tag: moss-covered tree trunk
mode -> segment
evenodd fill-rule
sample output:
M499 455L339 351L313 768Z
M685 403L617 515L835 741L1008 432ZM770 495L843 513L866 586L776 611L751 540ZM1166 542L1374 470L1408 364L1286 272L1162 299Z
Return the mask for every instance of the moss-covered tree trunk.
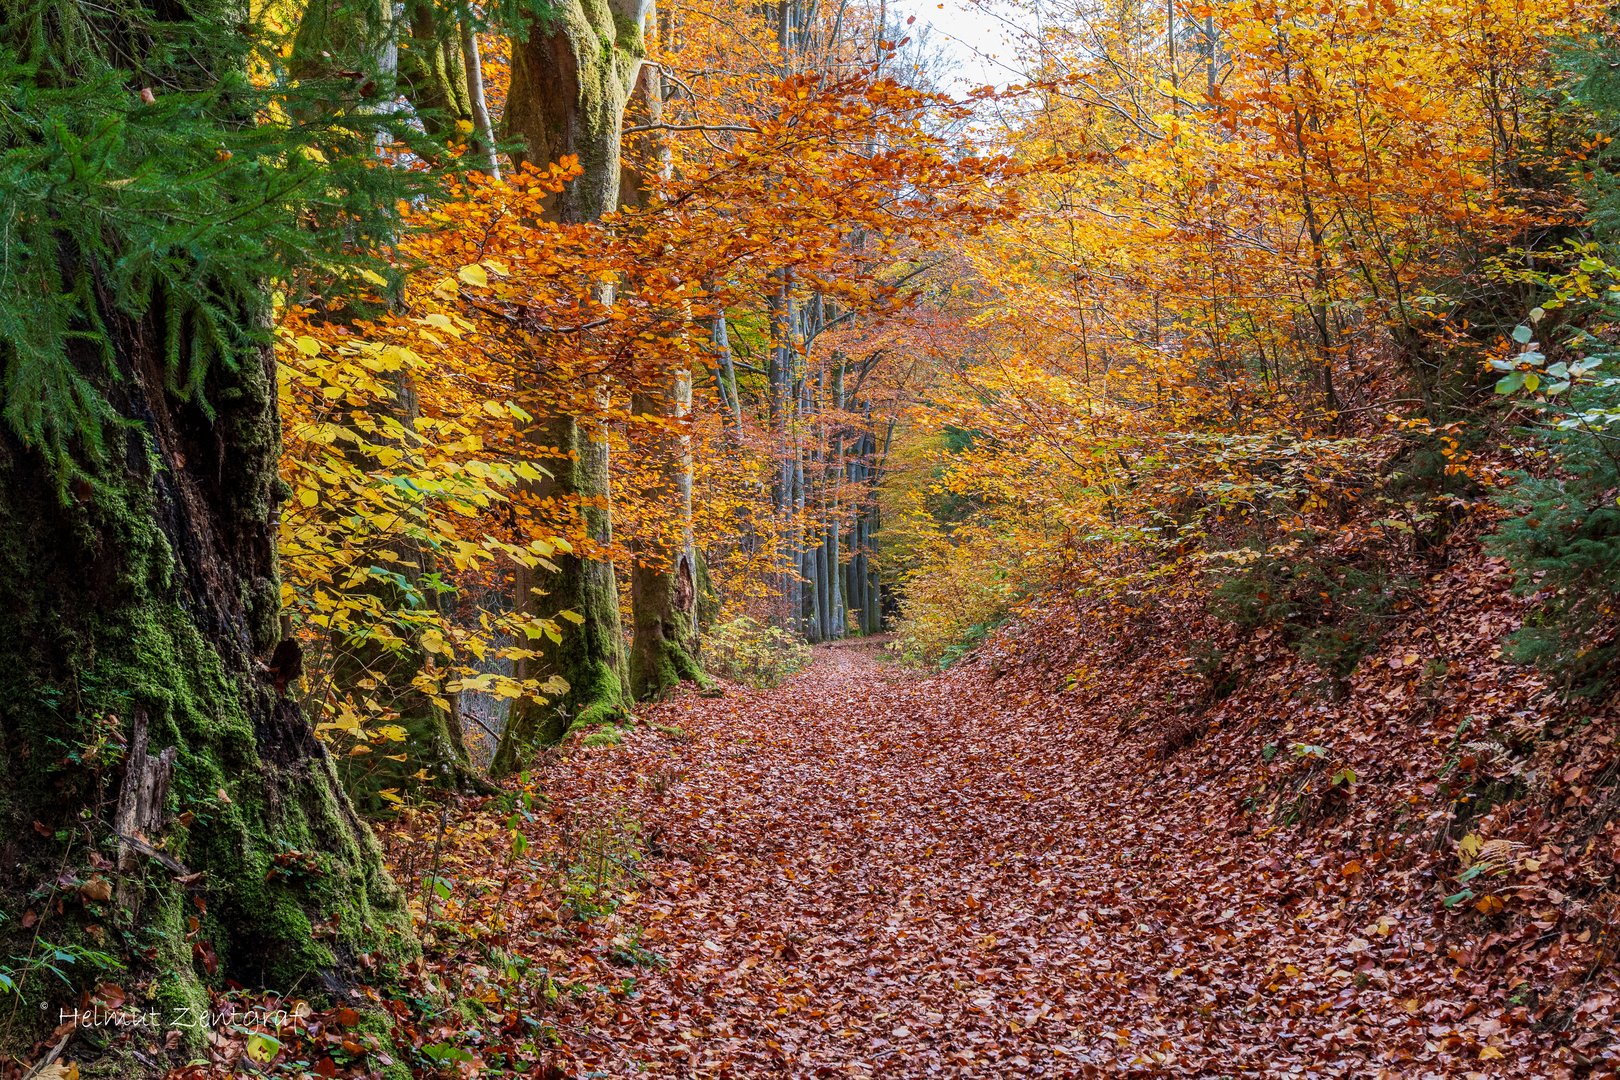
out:
M572 723L593 724L620 714L628 704L625 655L614 564L601 554L611 542L609 451L605 432L559 409L536 423L534 438L562 454L550 467L555 475L542 485L545 494L578 509L591 549L556 559L559 570L538 582L520 572L516 602L523 612L553 620L566 611L582 620L540 659L524 663L520 674L532 677L560 676L570 687L560 702L516 701L491 767L494 774L506 775L520 768L536 743L558 740ZM583 173L547 204L547 215L563 222L592 222L618 206L623 117L642 62L644 25L649 5L643 0L629 0L611 5L601 0L563 0L512 43L512 70L505 121L510 135L523 145L514 151L515 161L544 165L575 155ZM535 388L554 401L567 400L569 387Z
M689 426L692 401L691 371L673 370L633 395L632 412L651 419L644 451L652 466L646 488L641 493L643 506L657 509L645 519L635 545L631 577L633 635L629 665L631 691L638 701L658 698L685 681L708 682L698 662L697 608L699 591L692 521L692 450ZM664 79L656 64L642 68L631 102L633 126L643 132L622 175L626 202L645 206L657 190L648 178L669 179L673 171L672 147L664 130Z
M629 668L631 688L638 701L659 697L685 681L706 681L697 659L696 613L698 594L692 524L692 463L690 434L686 431L692 400L690 373L681 370L670 375L667 386L634 396L632 411L655 419L647 453L657 467L643 496L644 505L661 507L661 512L646 523L636 545L632 576L633 637Z
M415 109L429 131L435 134L456 133L458 123L473 124L473 106L464 56L458 13L454 10L442 11L433 0L412 0L407 6L410 34L399 43L399 74Z
M513 39L510 82L505 119L508 133L523 144L513 150L513 159L543 167L570 155L577 156L582 174L553 199L547 211L556 221L590 222L619 207L620 161L625 110L644 57L643 32L651 0L559 0L543 18L531 21L524 36Z
M0 311L0 703L0 954L26 1007L0 1021L0 1051L25 1051L40 1027L53 1028L66 987L36 961L53 960L78 990L106 978L156 1013L160 1024L200 1040L208 986L239 985L342 997L362 981L376 983L416 950L401 893L389 877L375 838L347 801L328 755L285 690L301 663L296 645L282 637L276 541L280 431L264 276L287 250L243 241L268 182L258 167L244 181L221 146L253 147L252 108L237 97L246 60L236 8L199 2L187 5L57 5L33 23L13 4L0 19L0 45L34 65L6 93L5 158L40 156L53 186L43 192L7 175L5 250L14 285ZM148 190L122 214L95 204L98 191ZM100 183L89 162L121 149L119 186ZM192 195L180 224L165 196L179 184ZM151 1063L104 1073L109 1076L162 1071ZM258 159L271 173L291 152ZM98 148L68 155L59 144Z
M131 966L122 983L170 1010L205 1004L203 986L232 979L248 986L342 993L347 983L377 977L366 959L396 960L414 949L400 892L389 878L373 835L352 809L310 724L281 690L293 658L280 639L276 531L279 437L273 362L268 350L252 348L214 367L200 398L178 399L163 364L164 310L135 321L102 309L117 363L109 370L89 347L74 360L124 423L112 446L63 497L52 467L8 432L0 433L0 607L7 615L0 641L0 909L17 916L0 925L0 954L28 957L45 942L103 948ZM124 774L119 755L138 713L146 716L152 755L175 748L168 793L144 838L187 871L141 855L112 902L95 882L117 846L112 805ZM41 976L25 995L57 993Z
M534 746L558 741L572 724L590 725L609 721L621 713L627 703L624 637L618 602L618 588L612 562L588 550L553 555L557 572L534 573L519 569L518 600L524 611L562 626L562 641L546 644L543 657L518 662L517 678L541 680L559 674L569 685L559 700L542 703L524 699L514 702L491 766L492 775L506 776L522 768ZM534 441L557 449L560 456L547 464L553 475L538 484L532 494L541 499L554 498L577 507L586 544L599 550L612 542L611 509L606 481L608 475L607 442L570 416L555 416L538 421L529 435Z

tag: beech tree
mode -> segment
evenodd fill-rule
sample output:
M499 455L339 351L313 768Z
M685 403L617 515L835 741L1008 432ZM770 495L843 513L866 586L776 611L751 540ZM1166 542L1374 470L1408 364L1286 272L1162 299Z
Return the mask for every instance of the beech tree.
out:
M579 414L600 403L609 390L600 381L586 391L576 412L559 402L527 432L531 441L554 450L552 475L536 485L536 494L577 504L592 550L562 554L541 588L526 574L519 574L517 605L540 618L555 618L566 610L581 619L576 630L541 659L522 663L565 680L569 687L560 703L515 702L492 766L497 775L514 771L536 741L556 741L571 723L587 724L618 715L627 705L627 670L614 564L603 553L612 541L610 454L605 431L596 423L581 424ZM531 20L512 42L512 71L506 115L507 130L523 145L513 153L518 164L546 165L570 157L577 158L581 173L548 201L548 217L564 223L594 222L617 207L620 188L620 155L625 111L644 57L643 32L650 0L618 0L610 5L569 0L541 19ZM602 285L601 301L612 305L611 285ZM550 387L554 399L565 388Z

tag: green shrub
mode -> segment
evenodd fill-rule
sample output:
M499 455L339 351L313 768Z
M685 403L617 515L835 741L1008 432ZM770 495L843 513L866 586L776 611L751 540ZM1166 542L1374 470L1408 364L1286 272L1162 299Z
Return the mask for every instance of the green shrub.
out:
M1312 543L1311 534L1300 534L1287 555L1267 553L1243 566L1222 572L1224 579L1214 588L1210 603L1211 613L1245 628L1276 627L1299 656L1319 667L1340 690L1364 656L1376 648L1402 597L1414 588L1413 580L1397 574L1381 559L1370 557L1351 558Z
M810 663L812 650L793 635L778 628L762 624L745 615L710 627L703 640L702 655L706 667L710 672L749 686L768 688L777 686Z
M1512 333L1518 354L1491 361L1500 374L1496 391L1536 412L1543 422L1538 442L1547 452L1547 468L1516 473L1497 501L1514 513L1486 541L1514 567L1517 591L1538 598L1522 629L1509 639L1508 655L1554 672L1572 695L1604 691L1620 658L1620 508L1615 501L1620 472L1620 351L1613 342L1620 327L1620 141L1620 71L1611 39L1596 35L1567 49L1563 60L1574 79L1569 91L1596 131L1608 136L1575 181L1590 214L1581 239L1567 241L1555 271L1521 272L1520 277L1551 292L1550 299Z
M1489 548L1509 561L1516 573L1516 590L1538 598L1523 627L1509 639L1508 654L1519 662L1534 663L1563 677L1570 693L1589 694L1603 690L1620 655L1615 612L1620 602L1620 509L1613 494L1620 483L1613 433L1605 429L1580 428L1550 432L1542 438L1553 459L1549 475L1514 474L1512 484L1497 499L1514 513L1486 540ZM1620 388L1599 385L1577 393L1570 403L1579 411L1620 411Z

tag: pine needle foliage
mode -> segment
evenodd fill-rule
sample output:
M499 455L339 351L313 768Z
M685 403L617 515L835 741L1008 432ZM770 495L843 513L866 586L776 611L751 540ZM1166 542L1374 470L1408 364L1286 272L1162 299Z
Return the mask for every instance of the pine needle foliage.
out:
M276 33L227 0L122 0L93 4L67 0L0 0L0 416L22 442L43 454L65 492L85 461L100 459L117 416L106 389L134 362L115 355L117 321L151 321L162 346L161 371L171 393L209 409L203 390L211 364L234 364L268 342L269 288L311 269L340 284L393 232L396 200L411 195L426 174L419 170L378 167L378 145L403 146L422 156L434 153L404 112L392 110L390 81L365 71L297 82L282 67Z

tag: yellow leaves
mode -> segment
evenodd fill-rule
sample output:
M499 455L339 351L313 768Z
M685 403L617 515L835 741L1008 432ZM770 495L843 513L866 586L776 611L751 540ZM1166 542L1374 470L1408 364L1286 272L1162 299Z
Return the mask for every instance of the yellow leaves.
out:
M381 373L399 371L408 367L423 367L421 357L410 349L390 344L373 352L368 351L358 358L358 362L368 370Z
M422 633L419 642L422 649L428 653L448 656L453 654L453 650L449 646L443 634L437 629L430 628Z
M362 737L364 731L361 718L350 703L344 702L338 708L335 716L330 721L317 725L316 729L318 734L330 731L337 731L357 738Z
M298 352L306 356L314 357L319 355L321 351L321 344L309 335L300 335L294 339L293 343Z
M556 622L550 619L533 617L527 617L518 621L517 628L529 641L538 640L543 637L555 643L561 642L561 632Z
M483 287L489 284L488 275L483 267L476 264L470 264L460 268L456 273L460 280L468 284Z

